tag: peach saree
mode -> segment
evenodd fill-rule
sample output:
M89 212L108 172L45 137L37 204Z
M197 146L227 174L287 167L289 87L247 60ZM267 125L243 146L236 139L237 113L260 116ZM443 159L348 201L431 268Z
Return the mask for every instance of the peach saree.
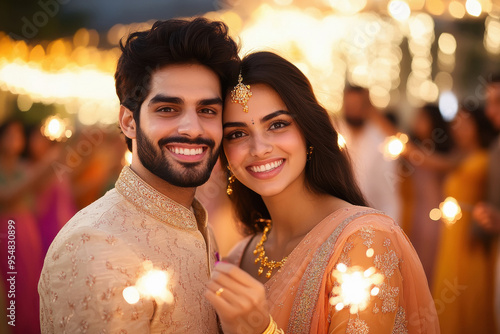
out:
M278 324L287 334L301 333L439 333L439 326L436 311L422 266L414 249L400 228L392 219L378 211L363 207L350 207L335 211L313 228L293 251L284 266L272 276L265 286L271 314ZM339 262L349 267L360 266L364 270L373 267L385 277L378 295L370 298L367 308L351 315L348 308L337 311L329 302L333 287L338 284L332 274ZM239 265L243 254L252 237L247 237L235 247L228 260Z

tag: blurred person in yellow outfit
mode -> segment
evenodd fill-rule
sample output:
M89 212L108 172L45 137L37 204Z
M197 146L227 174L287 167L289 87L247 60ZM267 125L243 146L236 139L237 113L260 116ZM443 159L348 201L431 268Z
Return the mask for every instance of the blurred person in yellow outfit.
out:
M486 149L494 136L494 132L482 109L474 108L469 109L462 107L459 111L451 126L453 138L458 149L464 156L460 163L450 171L445 180L443 193L445 197L451 196L457 200L462 209L462 216L454 222L447 223L443 229L439 247L434 279L433 294L440 322L441 332L445 334L470 333L495 333L495 327L493 308L493 281L494 255L492 251L490 241L481 230L473 221L471 213L472 206L483 199L487 181L488 155Z
M479 203L475 206L473 211L474 217L479 224L488 231L497 237L497 251L496 249L497 259L495 277L495 317L497 321L497 330L500 334L500 242L498 242L498 235L500 232L500 136L497 136L490 148L490 157L487 196L486 201ZM487 87L486 104L486 113L491 122L496 129L500 131L500 73L492 74L489 79Z

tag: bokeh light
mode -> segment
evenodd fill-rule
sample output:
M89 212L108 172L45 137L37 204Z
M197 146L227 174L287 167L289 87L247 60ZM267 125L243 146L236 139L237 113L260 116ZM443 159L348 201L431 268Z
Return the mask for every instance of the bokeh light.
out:
M465 5L467 13L472 16L477 17L478 17L481 15L482 11L482 7L480 2L476 0L467 0Z
M457 97L456 96L453 92L449 91L442 93L439 99L439 109L443 117L446 121L450 121L454 119L458 111L459 106Z

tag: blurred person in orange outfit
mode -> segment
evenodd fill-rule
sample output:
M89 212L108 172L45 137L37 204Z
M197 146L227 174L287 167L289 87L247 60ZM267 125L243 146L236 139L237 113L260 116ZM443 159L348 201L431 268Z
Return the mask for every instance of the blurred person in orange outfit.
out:
M483 200L487 181L488 159L487 148L495 134L482 109L461 107L451 126L453 138L458 149L463 157L458 164L446 177L444 184L444 197L451 196L457 200L462 209L462 216L444 226L440 241L433 282L433 294L440 322L441 330L443 334L472 333L495 333L495 326L493 308L493 287L494 255L488 242L482 238L473 222L471 210L473 205Z
M497 323L497 329L500 334L500 242L498 242L498 235L500 232L500 136L497 136L490 148L490 156L487 193L486 201L477 204L474 208L473 214L476 221L484 228L491 233L497 235L497 258L495 278L495 311ZM491 76L487 85L486 106L486 113L493 126L500 131L500 73L496 73Z
M35 209L35 213L42 243L43 254L45 254L53 239L62 226L76 213L76 206L73 198L71 181L67 174L63 173L56 174L55 171L42 180L40 185L34 189ZM27 148L29 164L34 167L39 163L54 146L60 146L64 144L56 142L50 140L42 134L38 125L31 128L28 133Z
M119 175L124 163L124 157L126 149L123 145L123 138L118 134L104 128L100 129L96 128L90 129L85 129L69 144L73 153L76 154L77 162L70 172L73 183L73 190L78 210L90 204L114 187L114 183ZM88 151L83 152L80 148L85 146Z

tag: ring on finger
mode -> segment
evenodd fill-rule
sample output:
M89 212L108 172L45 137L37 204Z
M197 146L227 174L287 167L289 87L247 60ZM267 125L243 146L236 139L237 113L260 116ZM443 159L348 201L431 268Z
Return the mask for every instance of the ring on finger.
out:
M222 287L220 288L215 292L216 296L219 296L217 297L221 296L222 292L223 294L224 289Z

